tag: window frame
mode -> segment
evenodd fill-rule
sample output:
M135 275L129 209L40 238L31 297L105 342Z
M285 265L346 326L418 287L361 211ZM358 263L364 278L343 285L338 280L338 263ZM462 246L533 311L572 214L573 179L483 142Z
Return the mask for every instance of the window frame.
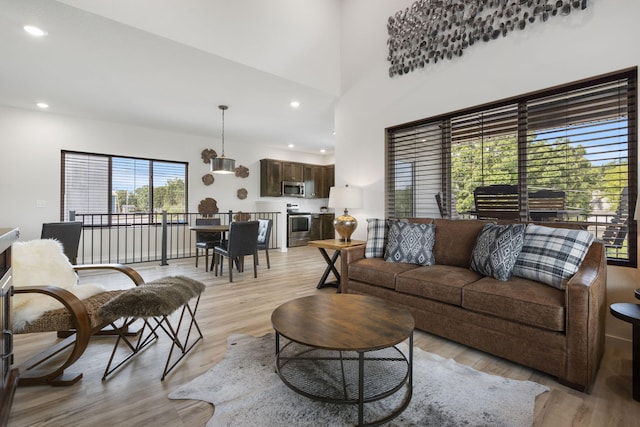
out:
M184 212L188 212L189 166L188 162L110 154L75 151L71 150L61 150L60 200L60 221L69 220L68 216L70 211L66 203L67 187L66 177L67 163L67 155L84 156L97 159L106 159L108 166L106 192L105 196L106 200L107 212L97 213L91 213L75 212L79 216L99 216L100 220L96 225L93 221L87 222L83 220L84 226L141 225L158 224L162 222L161 214L153 211L155 189L154 184L154 173L156 163L180 165L184 167ZM128 213L113 212L113 193L114 171L113 159L119 159L149 162L147 180L149 189L148 204L148 211L144 212ZM114 217L124 217L125 224L120 220L114 221ZM107 222L103 222L106 216ZM98 190L98 194L102 191Z
M495 101L394 126L385 129L385 170L386 194L385 211L387 217L399 216L394 213L396 186L395 171L390 170L397 155L393 144L403 142L407 145L411 143L410 136L403 140L403 135L415 132L414 141L418 141L422 132L435 125L440 127L442 135L437 139L436 132L431 132L435 142L441 144L439 171L440 175L440 185L446 212L450 212L452 192L451 187L451 159L452 155L451 134L452 121L462 117L485 112L494 112L500 109L516 106L518 113L517 124L518 130L515 142L518 153L518 181L521 219L528 209L526 175L527 177L527 136L531 131L527 123L527 106L542 98L557 96L574 91L586 90L596 86L620 80L626 81L627 119L627 176L629 201L628 232L628 259L618 258L607 258L609 265L637 267L637 223L633 218L637 195L638 176L637 163L638 159L637 140L637 66L581 80L574 82ZM413 188L414 196L420 189ZM425 141L423 148L430 148ZM491 137L490 133L482 133Z

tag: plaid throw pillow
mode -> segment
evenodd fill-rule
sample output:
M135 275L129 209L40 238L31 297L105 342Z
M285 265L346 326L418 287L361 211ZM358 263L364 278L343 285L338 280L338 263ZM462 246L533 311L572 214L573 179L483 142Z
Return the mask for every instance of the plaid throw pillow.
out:
M436 262L433 253L433 248L435 241L435 224L426 224L399 222L393 222L389 227L387 246L385 252L385 261L392 262L409 263L423 265L432 265Z
M383 219L369 218L367 221L367 239L365 247L365 258L382 258L384 254L384 250L387 242L388 222Z
M545 283L559 289L565 289L566 283L577 271L586 253L594 239L593 235L587 231L545 227L533 224L529 224L526 229L523 248L518 257L513 271L513 275Z
M483 275L490 276L502 281L507 281L511 277L514 266L523 246L525 231L525 224L500 225L488 224L483 228L478 237L472 253L471 264L471 269Z

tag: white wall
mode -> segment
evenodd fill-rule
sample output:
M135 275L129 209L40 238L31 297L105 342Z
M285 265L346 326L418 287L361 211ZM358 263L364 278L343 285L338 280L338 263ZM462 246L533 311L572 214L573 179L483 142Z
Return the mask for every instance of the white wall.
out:
M249 178L239 178L234 175L215 175L215 182L209 186L204 185L201 178L209 169L209 165L203 163L199 155L204 148L212 148L219 152L221 144L219 139L113 123L88 120L42 112L0 107L0 139L2 146L0 157L0 198L2 205L0 212L0 225L8 227L20 227L22 240L27 240L40 237L41 223L60 220L60 151L67 150L189 162L189 212L197 212L198 203L207 196L216 199L221 212L229 210L256 211L256 200L278 201L285 205L287 198L260 198L260 158L271 158L321 164L333 163L332 156L326 157L284 150L279 150L245 144L234 144L233 140L225 139L225 155L236 160L236 166L243 165L249 168ZM302 200L305 207L317 211L323 200ZM240 187L248 190L248 197L244 200L237 199L237 191Z
M637 65L640 61L640 27L636 22L640 14L640 2L633 0L604 1L590 0L586 10L552 18L546 23L539 22L490 42L476 44L465 50L462 57L427 65L424 69L401 76L388 77L386 20L397 11L411 5L413 1L350 0L342 4L341 72L343 93L336 109L336 184L360 185L364 188L364 209L350 211L362 224L352 237L362 239L366 238L366 217L384 217L384 131L386 127L461 109ZM634 302L633 289L639 286L637 269L609 267L608 272L608 303L624 301ZM631 333L630 325L608 316L607 333L611 343L618 344L622 341L628 346Z
M171 2L152 0L108 0L58 0L64 3L223 57L324 91L335 95L339 93L339 0L183 0ZM139 13L143 9L153 13Z

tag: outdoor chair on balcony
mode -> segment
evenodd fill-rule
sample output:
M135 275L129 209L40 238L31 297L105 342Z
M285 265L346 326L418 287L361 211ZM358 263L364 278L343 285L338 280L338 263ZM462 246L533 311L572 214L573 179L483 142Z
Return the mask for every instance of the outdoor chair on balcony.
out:
M520 218L518 200L518 193L516 185L491 185L478 187L474 190L475 212L478 219L518 220Z
M534 192L530 192L528 196L529 216L532 221L554 221L564 219L566 206L566 195L564 191L546 190L539 190Z
M621 193L619 204L609 225L605 229L601 237L601 239L607 248L613 248L618 249L622 248L628 233L629 201L628 187L624 187Z

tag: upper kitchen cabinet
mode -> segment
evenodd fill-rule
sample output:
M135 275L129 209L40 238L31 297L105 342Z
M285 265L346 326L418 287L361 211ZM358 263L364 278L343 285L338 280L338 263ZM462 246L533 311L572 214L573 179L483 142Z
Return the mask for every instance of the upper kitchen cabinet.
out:
M324 185L323 189L321 191L321 198L328 198L331 187L335 186L335 165L325 165L323 171L323 179L322 181Z
M260 193L261 197L278 197L282 195L281 185L283 178L282 172L283 168L282 166L283 162L269 159L262 159L260 162L261 169L260 182Z
M304 173L304 169L305 165L300 163L282 162L282 181L299 182L303 182L305 178Z
M261 193L261 197L279 197L283 195L282 190L282 181L300 182L304 182L304 188L305 198L329 198L329 188L334 185L334 165L321 165L307 164L268 159L263 159L260 161L261 167L260 183Z
M324 166L314 165L308 165L310 164L304 166L305 198L322 198L321 193L323 185L322 184L323 177L324 171L323 173Z

